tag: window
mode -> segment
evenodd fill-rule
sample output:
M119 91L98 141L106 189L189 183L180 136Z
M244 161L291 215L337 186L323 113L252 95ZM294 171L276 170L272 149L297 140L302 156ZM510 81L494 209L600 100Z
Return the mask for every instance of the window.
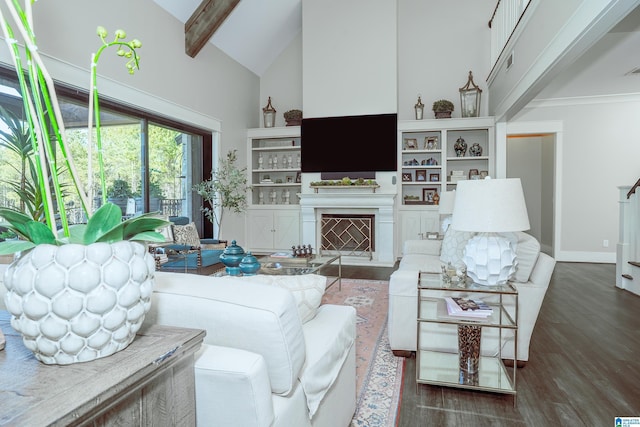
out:
M211 225L201 220L199 197L191 190L193 183L202 180L203 172L211 170L212 137L211 133L109 100L101 97L101 111L102 147L107 190L107 200L120 206L125 216L157 211L169 216L183 216L203 225L202 235L211 235ZM10 70L0 74L0 171L0 205L18 208L38 217L38 190L31 185L32 179L29 164L33 157L30 140L23 121L24 115L16 78L10 76ZM94 210L102 204L102 192L99 185L97 150L92 148L93 163L86 162L90 148L87 144L88 94L61 85L57 90L70 148ZM73 223L87 221L78 201L72 198L67 201L67 215ZM93 139L95 147L95 129Z

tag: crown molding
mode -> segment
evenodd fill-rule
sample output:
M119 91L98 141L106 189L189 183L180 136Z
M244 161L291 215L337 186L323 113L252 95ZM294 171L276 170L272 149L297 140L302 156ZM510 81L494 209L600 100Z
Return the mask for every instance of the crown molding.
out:
M628 94L602 95L586 96L537 99L532 100L524 109L542 108L589 105L634 102L640 102L640 93L630 93Z

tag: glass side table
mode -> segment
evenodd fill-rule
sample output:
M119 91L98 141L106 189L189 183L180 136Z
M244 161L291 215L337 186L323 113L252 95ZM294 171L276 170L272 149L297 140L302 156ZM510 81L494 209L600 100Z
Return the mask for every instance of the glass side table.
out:
M427 384L507 394L512 395L516 406L516 380L518 316L518 293L516 288L510 284L489 287L476 284L469 280L459 283L447 283L442 280L442 274L420 272L418 279L418 302L416 369L416 384ZM493 310L491 315L485 318L469 318L449 315L446 306L445 297L460 296L472 299L480 299L487 303ZM504 364L502 353L504 345L513 345L513 369ZM494 341L493 345L497 345L498 351L490 353L483 352L483 346L490 340ZM507 303L513 303L513 316L504 308ZM513 339L505 341L507 329L513 334ZM456 337L458 353L452 353L451 348L455 346Z

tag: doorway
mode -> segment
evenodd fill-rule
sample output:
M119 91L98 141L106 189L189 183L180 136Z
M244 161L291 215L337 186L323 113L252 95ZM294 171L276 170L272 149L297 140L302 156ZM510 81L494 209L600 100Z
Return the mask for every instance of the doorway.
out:
M520 178L522 183L531 227L528 232L540 242L542 252L554 257L555 229L555 211L554 198L557 179L555 171L557 143L557 133L508 133L506 147L506 178Z

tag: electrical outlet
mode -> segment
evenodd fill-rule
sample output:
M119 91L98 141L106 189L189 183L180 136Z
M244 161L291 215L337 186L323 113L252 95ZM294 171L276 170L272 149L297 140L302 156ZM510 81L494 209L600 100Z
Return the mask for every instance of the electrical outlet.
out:
M603 247L608 248L609 246L609 240L605 239L604 241L603 239Z

